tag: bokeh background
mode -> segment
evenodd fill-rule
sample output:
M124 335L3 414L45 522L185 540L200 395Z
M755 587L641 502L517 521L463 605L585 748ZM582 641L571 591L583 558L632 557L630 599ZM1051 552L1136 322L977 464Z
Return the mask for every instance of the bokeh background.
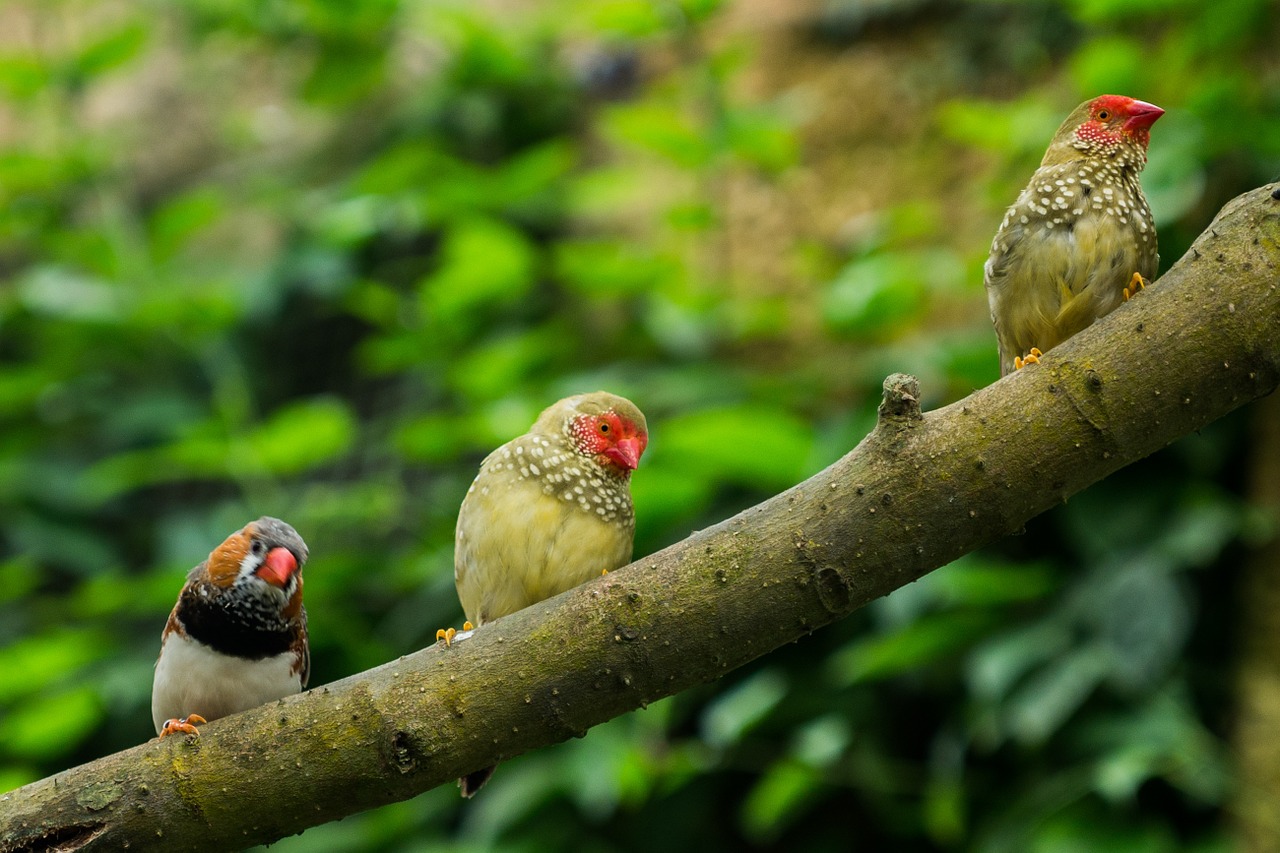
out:
M6 0L0 21L0 792L150 738L150 680L161 628L186 571L232 530L263 513L289 519L307 540L314 687L416 650L461 618L451 579L455 512L482 456L564 394L604 387L632 398L648 413L653 441L634 482L641 556L792 485L845 453L869 430L885 373L913 372L935 408L998 378L980 273L992 233L1069 109L1103 91L1128 94L1163 105L1144 179L1167 269L1228 198L1280 176L1280 15L1274 0L203 0ZM1280 850L1280 558L1271 547L1280 495L1280 406L1261 402L1101 483L999 542L725 678L594 729L586 737L505 763L483 795L465 804L450 786L277 843L275 851L689 850L1144 851Z

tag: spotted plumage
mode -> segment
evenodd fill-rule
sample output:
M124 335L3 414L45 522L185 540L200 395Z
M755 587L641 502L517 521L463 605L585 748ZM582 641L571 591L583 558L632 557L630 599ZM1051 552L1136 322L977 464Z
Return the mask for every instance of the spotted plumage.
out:
M455 582L468 621L478 625L486 624L628 563L631 557L635 525L629 479L648 443L646 418L631 401L603 391L566 398L545 410L527 433L498 448L485 459L459 510L455 545ZM493 771L491 767L462 781L464 796L471 796Z
M1150 126L1164 113L1159 107L1122 96L1104 95L1080 105L1065 119L1048 148L1039 168L1005 217L993 241L984 276L993 323L997 332L1002 376L1012 371L1028 353L1047 351L1116 308L1126 297L1135 272L1143 279L1154 278L1158 265L1157 238L1151 212L1139 183L1139 174L1146 165Z
M544 411L529 432L500 447L486 458L460 509L456 531L455 580L467 619L479 626L557 594L630 561L634 523L629 477L647 443L647 427L642 413L626 399L602 391L564 399Z
M302 601L302 569L308 555L307 546L292 527L278 519L263 517L230 536L190 573L165 626L153 684L152 717L158 734L193 730L185 719L211 720L298 692L308 683L310 662L306 629L306 613Z

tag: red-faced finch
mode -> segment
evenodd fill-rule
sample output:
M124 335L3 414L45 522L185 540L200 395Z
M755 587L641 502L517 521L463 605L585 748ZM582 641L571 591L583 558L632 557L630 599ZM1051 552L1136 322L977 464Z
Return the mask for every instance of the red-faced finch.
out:
M310 665L301 572L308 555L307 546L291 526L275 518L262 517L230 536L190 572L162 633L162 645L154 676L152 699L152 719L160 737L177 732L196 734L195 725L257 706L299 692L308 682Z
M994 239L983 277L998 341L1002 376L1025 365L1115 309L1156 275L1158 264L1157 239L1153 218L1139 183L1139 174L1146 165L1150 127L1165 112L1157 106L1125 96L1104 95L1081 104L1065 120L1053 138L1038 169L1006 215Z
M610 393L597 392L565 398L544 410L528 432L499 447L485 459L460 508L455 539L455 583L468 623L483 625L560 593L630 562L635 526L629 480L648 444L646 418L632 402ZM495 770L490 767L460 779L463 796L471 797ZM437 635L449 643L456 632L448 628Z

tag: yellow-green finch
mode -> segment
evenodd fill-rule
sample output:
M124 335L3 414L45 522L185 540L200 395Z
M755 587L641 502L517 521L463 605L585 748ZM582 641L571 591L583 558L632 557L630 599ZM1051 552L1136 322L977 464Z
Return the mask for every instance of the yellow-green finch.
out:
M1157 106L1125 96L1104 95L1081 104L1065 119L1050 144L1039 168L1006 215L993 242L984 277L992 319L997 335L1002 376L1025 365L1113 310L1156 274L1158 263L1156 228L1137 176L1146 165L1150 126L1165 112Z
M635 526L629 480L648 444L646 418L631 401L603 391L562 399L541 413L529 432L499 447L485 459L460 508L455 539L455 583L467 620L478 627L553 596L630 562ZM471 797L493 772L492 766L460 780L463 796ZM442 632L448 642L453 632Z

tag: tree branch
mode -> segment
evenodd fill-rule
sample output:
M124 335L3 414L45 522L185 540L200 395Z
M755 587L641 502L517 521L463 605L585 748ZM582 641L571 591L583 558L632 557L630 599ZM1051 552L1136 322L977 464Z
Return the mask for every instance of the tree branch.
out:
M583 734L592 726L720 675L784 644L789 643L1024 523L1074 493L1276 387L1280 377L1280 190L1273 184L1231 201L1193 247L1155 286L1025 370L935 412L921 415L915 379L890 376L877 427L855 450L821 473L778 496L615 573L487 626L451 649L436 645L365 673L203 727L200 738L153 740L0 796L0 851L162 849L227 850L270 841L355 812L409 797L503 758ZM289 791L290 810L262 791L268 776L273 789Z

